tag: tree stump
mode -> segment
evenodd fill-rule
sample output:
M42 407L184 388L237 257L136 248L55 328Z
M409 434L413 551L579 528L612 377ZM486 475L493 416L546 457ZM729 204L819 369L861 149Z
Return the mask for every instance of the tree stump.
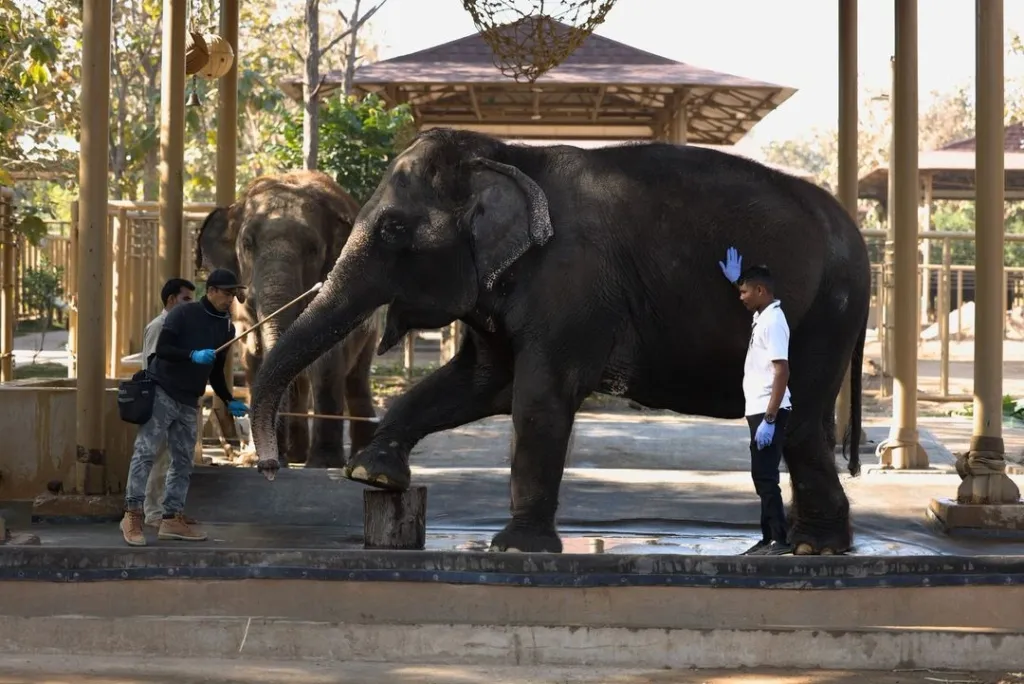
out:
M364 549L388 549L421 550L425 545L425 526L427 495L427 489L423 486L416 486L404 492L364 489Z

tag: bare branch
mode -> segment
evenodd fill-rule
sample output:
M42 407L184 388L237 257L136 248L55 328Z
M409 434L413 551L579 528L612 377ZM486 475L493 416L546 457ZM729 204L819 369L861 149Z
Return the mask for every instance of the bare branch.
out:
M307 56L301 52L295 44L294 41L289 41L289 47L295 56L296 55L301 62L305 62Z
M320 50L320 58L322 59L326 54L330 50L334 47L341 41L353 33L354 27L350 27L330 41L325 47Z
M321 75L319 82L313 91L312 90L309 97L309 101L315 100L319 95L319 93L326 80L326 75Z
M364 24L371 19L376 12L386 4L387 0L382 0L378 5L373 8L365 15L359 18L356 25L353 27L357 30Z

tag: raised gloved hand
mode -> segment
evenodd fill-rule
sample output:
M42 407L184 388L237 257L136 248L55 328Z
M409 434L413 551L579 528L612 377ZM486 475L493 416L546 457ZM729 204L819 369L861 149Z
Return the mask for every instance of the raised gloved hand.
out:
M190 354L190 359L195 363L203 365L209 365L213 363L215 358L215 351L212 349L202 349L200 350L193 350Z
M775 425L767 423L763 418L755 433L755 442L758 448L759 449L763 449L770 445L773 439L775 429Z
M248 412L248 408L245 403L240 400L234 399L227 404L228 411L235 417L242 417Z
M731 283L735 284L739 277L742 271L742 258L734 247L730 247L727 251L726 262L719 262L720 267L724 275Z

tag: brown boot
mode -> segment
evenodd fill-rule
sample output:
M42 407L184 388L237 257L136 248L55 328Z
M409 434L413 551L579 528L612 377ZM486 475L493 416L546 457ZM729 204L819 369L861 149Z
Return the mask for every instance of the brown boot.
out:
M183 514L179 512L171 518L164 518L161 522L158 534L158 538L162 540L170 540L203 541L207 539L206 533L193 529Z
M144 516L142 511L134 510L126 510L121 522L120 527L124 539L127 544L134 546L144 546L147 544L143 531L143 524Z

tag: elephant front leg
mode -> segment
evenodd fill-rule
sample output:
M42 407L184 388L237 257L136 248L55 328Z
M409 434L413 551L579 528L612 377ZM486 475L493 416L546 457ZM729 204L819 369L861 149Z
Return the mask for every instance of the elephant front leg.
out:
M346 478L381 488L403 491L410 486L409 453L418 441L432 433L460 426L483 418L511 411L511 364L496 357L471 336L467 334L458 352L451 361L422 380L397 399L385 415L366 448L352 457L344 472Z
M312 380L311 386L315 413L323 415L340 415L345 413L344 391L343 358L337 347L314 363L310 369ZM340 468L345 465L344 448L344 434L345 420L313 419L312 444L307 468Z
M492 540L490 551L545 552L561 553L563 547L555 526L555 520L566 455L575 415L581 401L575 388L566 389L566 381L538 364L517 363L512 413L515 434L511 470L511 521Z

